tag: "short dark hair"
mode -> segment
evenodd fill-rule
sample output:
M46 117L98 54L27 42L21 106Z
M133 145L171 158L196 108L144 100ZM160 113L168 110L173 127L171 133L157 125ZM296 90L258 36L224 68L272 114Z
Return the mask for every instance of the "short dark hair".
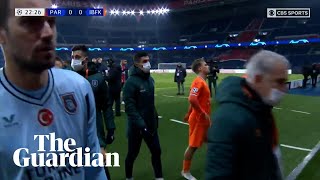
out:
M141 57L149 56L148 53L144 52L139 52L135 54L134 58L134 62L139 62Z
M201 58L199 59L194 60L191 66L193 72L197 74L199 73L199 67L202 65L200 64L206 61L202 58Z
M82 51L86 57L88 54L88 50L87 46L83 45L78 45L76 47L75 45L72 49L72 52L77 51Z
M0 3L0 28L5 28L7 27L7 23L9 16L10 12L9 14L10 10L10 0L1 0Z
M55 61L61 61L59 62L63 63L63 61L60 57L56 56L55 59Z

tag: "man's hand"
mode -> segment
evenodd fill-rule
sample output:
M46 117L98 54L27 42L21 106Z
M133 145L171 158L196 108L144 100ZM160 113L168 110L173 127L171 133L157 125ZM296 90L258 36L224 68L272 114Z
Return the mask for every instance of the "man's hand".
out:
M209 115L206 113L204 113L205 119L210 121L210 115Z
M108 144L112 144L112 143L114 140L115 139L114 135L114 131L112 128L110 131L109 129L107 135L106 139L106 143Z
M100 147L101 152L103 155L103 160L104 162L103 163L107 162L106 161L106 151L104 147Z
M190 114L188 113L187 113L184 118L184 121L187 122L188 122Z

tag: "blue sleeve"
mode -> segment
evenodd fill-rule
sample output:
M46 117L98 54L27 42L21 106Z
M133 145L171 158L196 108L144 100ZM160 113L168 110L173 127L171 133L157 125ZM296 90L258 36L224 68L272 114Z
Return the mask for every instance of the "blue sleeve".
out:
M96 118L96 112L95 101L93 93L91 87L89 83L87 83L88 93L85 97L86 102L88 123L87 126L87 142L86 147L89 147L91 151L90 152L91 154L96 153L100 153L100 147L99 140L97 135ZM107 178L103 167L85 167L85 179L100 180L107 180ZM91 161L95 158L92 158L91 160Z

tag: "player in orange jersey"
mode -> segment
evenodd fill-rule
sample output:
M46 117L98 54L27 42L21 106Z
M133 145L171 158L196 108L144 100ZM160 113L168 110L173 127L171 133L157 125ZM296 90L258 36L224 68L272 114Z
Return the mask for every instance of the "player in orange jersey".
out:
M190 105L189 110L184 119L184 120L189 122L189 145L186 150L184 156L183 165L183 169L181 175L187 179L195 180L195 178L191 175L190 171L191 161L193 156L195 152L207 139L207 131L210 125L211 102L210 101L210 91L208 86L206 82L207 75L209 74L209 67L206 62L202 59L198 59L193 62L192 66L192 70L198 75L194 80L191 86L189 98Z

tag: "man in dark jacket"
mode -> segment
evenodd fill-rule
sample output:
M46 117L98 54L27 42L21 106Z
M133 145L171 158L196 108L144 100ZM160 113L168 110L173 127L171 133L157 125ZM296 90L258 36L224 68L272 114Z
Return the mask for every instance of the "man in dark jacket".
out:
M282 179L281 156L279 145L278 132L272 112L272 107L278 104L287 90L286 84L288 76L288 68L289 64L285 57L270 51L261 51L252 57L247 66L247 78L235 77L226 78L219 87L217 96L218 108L213 114L212 121L214 122L208 132L208 147L205 180L278 180Z
M118 64L114 63L114 61L113 59L109 59L108 62L108 68L107 79L109 86L109 103L111 106L109 107L109 111L112 112L113 112L112 108L114 103L115 103L115 115L117 116L121 116L121 104L120 100L121 88L121 77L122 73L121 66Z
M177 66L175 71L174 82L176 82L178 87L178 91L177 95L184 95L184 85L185 79L187 75L186 70L182 65L180 62ZM180 85L182 89L182 93L180 93Z
M120 64L122 72L121 81L121 87L122 89L124 85L129 76L129 73L127 65L127 60L121 60L121 64Z
M98 72L103 72L103 73L108 69L107 64L107 62L105 61L103 61L103 59L99 57L100 58L96 58L95 62L97 66Z
M96 64L92 62L88 62L88 51L87 46L81 45L73 47L72 52L72 60L71 65L74 71L85 77L90 83L93 90L94 95L95 99L97 124L97 132L102 153L106 153L105 150L107 144L111 144L114 139L114 133L115 127L113 113L108 113L107 109L110 105L109 106L108 88L106 81L105 83L105 78L102 73L98 73L98 70ZM104 169L109 180L111 179L109 172L107 168ZM108 131L107 136L104 129L104 128L104 124Z
M317 83L317 79L319 74L319 70L317 64L313 63L315 64L312 64L311 77L311 83L313 88L315 88Z
M218 77L218 73L220 73L220 71L217 65L212 59L210 63L209 62L210 72L208 76L208 83L210 91L211 98L212 96L212 85L214 89L214 93L216 96L216 89Z
M158 127L158 116L157 112L155 108L154 87L154 81L150 74L150 70L151 66L149 61L150 61L148 54L143 52L140 52L135 55L134 60L134 65L130 68L129 73L129 77L124 87L123 92L125 104L125 111L127 115L128 127L127 137L128 139L128 151L125 162L126 179L133 179L132 175L134 161L138 155L141 146L142 138L145 141L151 153L152 163L156 179L161 180L163 179L162 171L161 156L161 149L158 135L157 131Z
M129 76L129 70L127 66L127 60L121 60L120 66L121 66L122 73L121 78L121 89L122 89ZM124 104L124 102L122 99L122 104Z
M303 83L302 87L305 88L307 87L307 82L309 77L312 73L312 67L308 64L306 62L302 68L302 73L304 77L303 82Z

